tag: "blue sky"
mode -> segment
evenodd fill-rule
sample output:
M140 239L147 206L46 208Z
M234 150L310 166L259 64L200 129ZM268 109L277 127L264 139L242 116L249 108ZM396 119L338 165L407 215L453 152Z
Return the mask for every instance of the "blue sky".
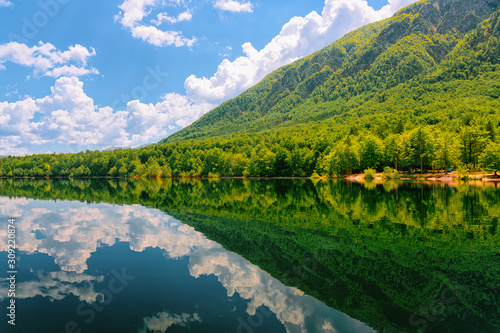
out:
M346 33L368 23L388 17L415 0L313 0L309 1L287 0L86 0L0 0L0 155L18 155L53 152L76 152L88 149L95 150L110 147L135 147L158 141L191 123L224 101L236 96L256 83L273 70L311 53L333 42Z

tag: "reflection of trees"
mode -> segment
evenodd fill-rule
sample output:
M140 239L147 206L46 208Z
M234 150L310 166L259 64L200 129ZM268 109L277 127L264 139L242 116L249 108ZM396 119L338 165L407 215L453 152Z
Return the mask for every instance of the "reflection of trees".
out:
M410 314L431 303L445 286L445 280L458 280L466 289L457 302L447 307L441 318L449 318L428 331L459 331L461 320L475 320L481 325L499 325L498 290L491 287L499 285L500 276L498 220L500 216L500 190L463 185L454 187L395 182L366 189L360 184L341 182L313 182L306 180L226 180L204 181L187 179L158 181L92 180L63 180L57 181L24 179L14 180L0 180L0 194L43 199L60 199L127 204L140 204L165 210L171 215L192 226L229 250L239 253L285 283L292 284L332 306L379 328L390 326L415 330L407 325Z
M64 180L16 179L0 179L0 194L45 199L73 200L127 204L138 204L176 211L195 212L207 215L239 218L243 220L257 220L286 227L297 227L319 231L334 235L341 229L360 232L365 227L370 227L370 231L363 231L373 236L390 232L392 237L398 236L398 229L410 231L434 242L436 246L454 240L458 234L465 240L467 234L491 229L494 221L500 218L499 191L492 188L480 188L463 184L454 189L444 186L428 186L418 183L392 183L376 186L370 190L364 189L362 185L344 182L320 182L316 184L308 180L253 180L227 180L203 181L190 179L176 180L167 179L158 181L92 180L68 179ZM436 229L445 232L435 239L434 234ZM491 236L486 242L498 239L496 233ZM403 229L394 225L407 225ZM352 230L352 225L361 225Z

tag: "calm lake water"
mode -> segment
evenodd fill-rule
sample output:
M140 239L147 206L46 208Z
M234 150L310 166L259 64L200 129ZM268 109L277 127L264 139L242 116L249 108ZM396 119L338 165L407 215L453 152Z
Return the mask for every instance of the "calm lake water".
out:
M339 182L314 182L310 180L222 180L218 181L184 180L149 181L103 180L0 180L0 235L3 240L0 264L0 306L3 310L0 332L245 332L395 332L399 333L428 332L500 333L500 188L459 185L455 186L389 182L382 185ZM7 260L8 218L15 218L17 250L16 301L16 327L8 325L7 308L10 304Z

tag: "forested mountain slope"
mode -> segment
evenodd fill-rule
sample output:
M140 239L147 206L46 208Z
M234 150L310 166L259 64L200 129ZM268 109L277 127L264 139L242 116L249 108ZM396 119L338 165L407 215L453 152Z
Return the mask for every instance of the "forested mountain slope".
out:
M481 100L481 111L489 112L497 107L500 88L497 68L500 54L498 15L498 0L423 0L401 10L392 18L368 25L349 34L318 52L269 74L264 80L239 96L221 105L191 125L160 142L166 143L246 132L252 132L319 121L323 124L335 125L347 123L365 126L378 125L375 121L379 117L389 124L393 124L401 117L407 122L430 124L456 119L466 113L479 111L476 101Z

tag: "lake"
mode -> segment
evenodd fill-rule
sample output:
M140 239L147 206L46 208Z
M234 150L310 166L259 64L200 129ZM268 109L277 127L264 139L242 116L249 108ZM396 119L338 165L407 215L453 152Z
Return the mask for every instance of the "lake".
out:
M420 332L500 333L500 188L496 186L476 186L465 183L450 185L403 182L369 183L361 184L339 181L288 180L154 180L72 179L68 180L0 179L0 234L3 242L0 265L0 305L4 312L0 332L246 332L389 332L407 333ZM9 324L10 289L7 245L9 224L15 225L16 254L15 293L15 327Z

